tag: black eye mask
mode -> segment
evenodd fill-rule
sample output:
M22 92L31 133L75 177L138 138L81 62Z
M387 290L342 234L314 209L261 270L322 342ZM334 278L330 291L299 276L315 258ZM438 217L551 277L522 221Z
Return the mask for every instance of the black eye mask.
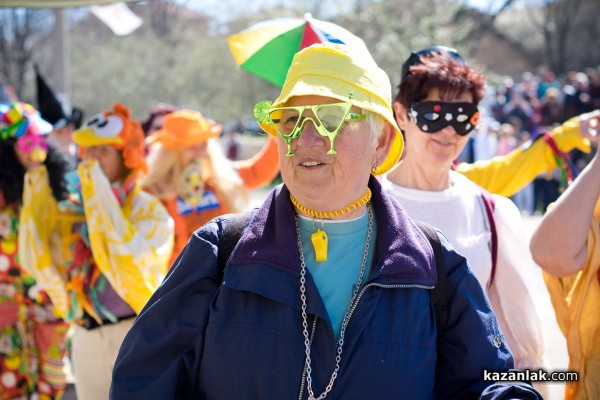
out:
M465 136L469 134L477 125L480 115L476 104L463 102L459 103L437 101L427 101L423 102L415 102L411 104L408 110L408 115L424 133L434 134L448 126L452 126L458 135Z

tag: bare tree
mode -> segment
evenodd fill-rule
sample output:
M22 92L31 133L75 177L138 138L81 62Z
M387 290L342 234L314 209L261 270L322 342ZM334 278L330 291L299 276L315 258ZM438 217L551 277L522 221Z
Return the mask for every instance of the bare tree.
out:
M145 18L150 28L157 37L169 40L176 40L173 36L176 31L181 27L181 15L186 6L186 1L180 1L176 2L172 0L152 0L146 4L138 5L132 4L131 7L134 12L138 13Z
M498 32L494 24L497 18L510 8L515 2L514 0L503 0L498 7L496 0L489 3L487 12L477 12L477 16L471 19L476 22L473 25L472 29L469 33L468 36L470 40L475 40L479 37L486 31L490 30L491 31ZM474 10L467 8L462 8L455 14L454 19L457 23L467 14L475 14Z
M0 66L2 73L6 78L8 82L12 84L18 97L21 98L25 85L27 68L30 64L35 50L35 45L40 37L49 35L54 23L52 16L48 11L19 8L17 9L0 9Z
M570 40L570 35L575 27L576 19L585 1L586 0L545 0L541 8L541 18L536 18L534 13L530 13L532 20L539 28L542 31L544 39L544 53L546 62L550 69L558 73L562 73L566 71L566 67L568 44Z

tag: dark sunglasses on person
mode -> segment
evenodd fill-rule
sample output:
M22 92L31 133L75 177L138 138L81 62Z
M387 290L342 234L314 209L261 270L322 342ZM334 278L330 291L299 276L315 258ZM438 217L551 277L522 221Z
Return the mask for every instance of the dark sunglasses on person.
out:
M466 64L466 62L462 56L458 53L456 49L444 46L435 45L415 52L411 52L409 58L403 63L401 73L401 80L403 80L407 75L411 66L416 65L422 64L422 58L430 56L435 53L442 54L446 54L459 63Z
M476 127L479 120L480 114L476 105L472 103L460 102L425 101L423 102L413 102L407 110L407 114L424 133L434 134L451 125L459 136L466 136Z

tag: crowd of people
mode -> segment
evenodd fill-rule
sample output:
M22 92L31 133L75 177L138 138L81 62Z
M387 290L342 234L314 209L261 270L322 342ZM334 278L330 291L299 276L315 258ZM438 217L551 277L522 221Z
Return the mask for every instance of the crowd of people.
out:
M578 380L567 382L566 399L592 399L600 396L598 353L600 290L597 243L600 188L595 172L600 162L595 154L588 166L576 164L570 154L576 149L587 155L600 137L598 74L573 74L562 86L549 73L497 88L493 102L486 104L486 77L454 49L437 45L412 52L401 65L400 83L394 94L387 74L377 66L365 46L326 43L309 46L295 55L278 98L257 102L253 115L267 136L263 147L249 159L226 155L219 142L224 127L197 111L160 103L141 122L133 118L128 107L118 102L83 121L80 114L65 114L49 123L47 114L14 99L0 104L0 399L61 399L65 386L64 362L71 359L78 399L287 398L443 398L530 399L553 398L552 385L526 379L501 382L485 379L485 372L552 370L545 357L544 333L525 272L541 267L570 355L569 369L578 373ZM516 203L537 177L561 170L568 188L544 217L529 245ZM248 191L271 182L279 172L282 179L257 209L248 210ZM478 142L493 135L494 151L485 157L475 157Z
M517 80L506 76L501 84L490 88L482 104L486 114L477 132L473 136L458 159L467 162L489 159L497 155L505 155L517 148L535 139L571 118L600 108L600 68L591 68L583 72L572 71L560 77L545 69L540 69L537 74L525 73ZM511 197L523 214L543 214L550 203L554 202L566 187L569 178L565 172L558 169L543 172L530 184ZM574 175L583 169L591 159L590 153L582 148L576 148L569 153L567 162Z

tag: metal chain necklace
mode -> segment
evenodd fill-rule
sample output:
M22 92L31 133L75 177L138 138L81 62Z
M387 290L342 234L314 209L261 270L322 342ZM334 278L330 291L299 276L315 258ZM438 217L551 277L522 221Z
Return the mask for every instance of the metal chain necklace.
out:
M300 288L303 331L306 360L305 358L304 374L307 382L308 400L323 400L332 389L334 383L337 377L340 365L345 332L355 307L354 303L360 290L366 266L369 250L373 227L373 213L370 203L367 204L368 216L368 227L366 241L358 279L353 291L351 299L343 320L339 338L336 345L336 362L335 367L325 391L320 396L315 397L312 386L312 381L311 374L312 370L311 365L311 342L308 331L307 303L305 283L306 281L306 271L307 269L303 252L298 217L296 213L295 220L297 238L297 242L301 263Z

